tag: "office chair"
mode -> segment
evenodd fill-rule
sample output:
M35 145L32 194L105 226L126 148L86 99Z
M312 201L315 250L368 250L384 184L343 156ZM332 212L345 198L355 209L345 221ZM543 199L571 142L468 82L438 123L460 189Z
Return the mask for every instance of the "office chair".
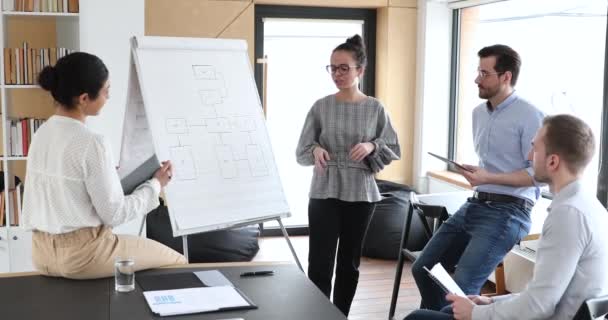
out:
M599 317L605 317L608 313L608 295L600 297L587 299L581 306L578 310L573 319L574 320L593 320Z
M412 219L415 214L421 221L426 235L430 240L433 232L437 230L441 223L449 218L446 208L442 206L415 204L410 198L410 202L402 230L401 241L398 257L391 301L389 312L389 320L394 317L402 273L402 270L405 259L413 261L417 258L420 252L414 252L407 249L407 242L410 234L410 230L412 223ZM434 219L434 227L431 228L427 219L428 218Z

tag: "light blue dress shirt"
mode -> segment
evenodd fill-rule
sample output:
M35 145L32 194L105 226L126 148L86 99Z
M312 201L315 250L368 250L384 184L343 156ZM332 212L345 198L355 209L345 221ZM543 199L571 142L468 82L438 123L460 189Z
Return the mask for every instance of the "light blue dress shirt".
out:
M492 173L509 173L525 169L533 177L532 163L527 158L531 147L531 143L538 129L542 127L544 114L530 103L521 98L514 92L493 110L485 103L476 107L473 112L473 138L476 152L479 158L479 166ZM525 199L534 205L540 194L539 184L528 187L515 187L503 185L487 184L477 186L476 191L510 195Z

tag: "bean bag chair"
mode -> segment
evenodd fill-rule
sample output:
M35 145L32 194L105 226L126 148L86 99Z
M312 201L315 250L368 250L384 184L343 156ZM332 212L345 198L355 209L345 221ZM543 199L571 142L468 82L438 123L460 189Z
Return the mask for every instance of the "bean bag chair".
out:
M383 199L377 204L364 241L363 255L370 258L389 259L398 259L399 248L406 215L409 209L409 203L410 193L414 191L408 186L388 181L380 180L376 180L379 189ZM424 227L418 216L412 218L410 233L406 248L412 251L419 251L423 249L428 240L424 231Z
M188 235L188 251L190 263L221 262L226 262L249 261L256 255L259 250L258 237L260 232L259 227L256 225L235 229L214 231ZM162 243L183 254L183 243L181 237L173 237L167 208L161 198L161 205L156 209L148 214L146 219L147 237Z

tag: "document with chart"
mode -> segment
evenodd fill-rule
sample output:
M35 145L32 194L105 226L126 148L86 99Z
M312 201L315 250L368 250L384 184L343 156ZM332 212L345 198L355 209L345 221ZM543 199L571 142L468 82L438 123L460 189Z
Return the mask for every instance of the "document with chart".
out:
M162 316L168 316L186 314L247 309L254 309L258 307L237 289L231 286L218 286L216 287L207 287L180 289L174 290L145 291L143 294L150 308L153 313Z

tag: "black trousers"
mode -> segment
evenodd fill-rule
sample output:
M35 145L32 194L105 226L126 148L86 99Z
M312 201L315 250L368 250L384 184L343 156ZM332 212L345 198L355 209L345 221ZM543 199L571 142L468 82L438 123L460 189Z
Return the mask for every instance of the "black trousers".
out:
M333 302L347 317L358 285L360 260L365 236L375 208L375 203L363 202L348 202L335 199L310 199L308 208L309 222L309 256L308 277L329 299L331 291L331 283L336 255L336 246L338 252L333 297Z

